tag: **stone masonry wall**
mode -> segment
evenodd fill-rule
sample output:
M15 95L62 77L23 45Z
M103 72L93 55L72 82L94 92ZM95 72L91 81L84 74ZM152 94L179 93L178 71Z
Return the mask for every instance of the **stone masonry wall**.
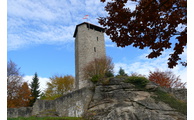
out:
M49 116L63 116L76 117L80 117L87 109L92 97L92 93L93 94L91 90L87 88L82 88L82 89L74 91L54 100L37 100L34 105L33 107L12 108L8 108L7 110L7 114L8 118L25 117L36 116L40 117Z
M83 24L81 25L80 25L76 28L77 30L75 41L75 55L76 77L75 85L76 89L79 89L85 87L89 85L89 81L85 80L84 81L83 73L83 69L88 63L92 61L96 58L104 57L105 55L105 50L104 37L104 33L102 32L96 31L95 29L91 29L86 26L89 24Z
M8 108L7 110L7 114L8 118L15 118L20 116L25 117L30 117L32 114L31 115L32 111L32 107L22 107L20 108Z
M88 106L88 105L90 102L92 98L93 92L88 88L83 88L79 90L78 90L66 95L59 98L55 100L55 103L56 111L59 115L60 116L78 117L82 116L83 112L87 110Z

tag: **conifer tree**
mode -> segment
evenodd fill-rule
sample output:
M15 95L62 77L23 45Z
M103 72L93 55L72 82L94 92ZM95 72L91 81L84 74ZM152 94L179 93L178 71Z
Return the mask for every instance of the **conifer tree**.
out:
M33 98L30 102L30 106L34 106L33 105L37 99L40 95L39 84L39 79L37 73L35 73L35 74L30 85L31 89L31 93Z
M120 66L120 69L118 73L120 73L117 75L122 76L127 76L127 75L124 70L124 68L123 70Z

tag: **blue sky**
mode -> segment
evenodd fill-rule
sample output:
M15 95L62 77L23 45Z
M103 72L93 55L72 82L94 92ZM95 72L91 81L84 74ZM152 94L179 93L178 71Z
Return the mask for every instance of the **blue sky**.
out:
M36 71L39 77L42 91L46 87L45 85L49 78L56 74L63 75L71 75L75 76L75 72L74 45L74 40L73 35L76 25L86 21L100 26L98 22L97 18L101 16L106 16L106 12L104 10L105 3L101 3L100 0L94 0L96 1L88 0L40 0L7 0L7 60L11 60L15 62L21 69L21 73L23 73L25 81L31 82L33 76ZM155 68L159 68L161 70L168 70L167 64L168 55L173 51L170 49L164 52L162 56L156 59L147 59L146 56L150 51L149 49L142 50L129 46L125 48L118 48L115 43L111 42L108 36L105 35L106 54L112 58L115 66L114 70L116 75L121 66L129 75L132 72L136 72L141 74L148 75L149 71L155 70ZM172 70L178 77L178 74L184 83L187 79L187 68L186 68L179 65ZM184 61L187 57L187 47L181 57ZM127 2L127 6L133 9L135 4L131 2ZM83 19L84 15L89 15L88 19Z

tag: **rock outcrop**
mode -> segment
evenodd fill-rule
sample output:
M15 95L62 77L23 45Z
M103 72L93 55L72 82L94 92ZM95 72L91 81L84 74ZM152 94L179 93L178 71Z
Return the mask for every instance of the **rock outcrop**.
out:
M54 100L37 100L33 107L19 108L12 108L8 109L7 113L9 118L18 117L24 117L35 116L39 117L48 116L55 116L62 117L60 116L79 117L83 116L88 119L99 120L187 120L186 113L186 97L187 89L164 89L160 87L156 84L152 82L148 82L145 87L138 87L130 83L126 83L127 77L122 77L118 78L116 77L114 78L108 78L104 81L95 85L94 87L86 87L67 94L61 97ZM170 98L172 105L166 102L163 102L162 98L157 98L157 91L161 91L159 92L168 96L164 99ZM179 110L176 109L173 105L176 105L179 107ZM178 102L175 104L173 103Z
M156 95L154 91L160 88L159 87L159 86L151 82L150 82L146 85L144 89L142 89L136 88L136 86L132 84L124 82L126 80L123 78L111 78L107 84L97 84L95 87L95 91L92 100L89 105L88 110L88 111L84 116L89 119L100 120L186 120L186 115L183 114L179 112L175 109L171 107L167 104L161 101L156 101L154 98Z

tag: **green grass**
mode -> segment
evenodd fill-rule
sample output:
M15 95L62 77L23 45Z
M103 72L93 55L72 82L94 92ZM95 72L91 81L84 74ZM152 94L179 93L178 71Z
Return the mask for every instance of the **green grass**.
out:
M9 118L6 120L84 120L84 119L77 117L25 117L27 118L23 117L19 117L17 118Z
M161 101L167 104L171 107L175 109L179 112L184 114L187 115L187 103L180 100L178 100L175 98L170 94L165 92L158 89L155 91L155 94L158 96L151 96L157 101Z

